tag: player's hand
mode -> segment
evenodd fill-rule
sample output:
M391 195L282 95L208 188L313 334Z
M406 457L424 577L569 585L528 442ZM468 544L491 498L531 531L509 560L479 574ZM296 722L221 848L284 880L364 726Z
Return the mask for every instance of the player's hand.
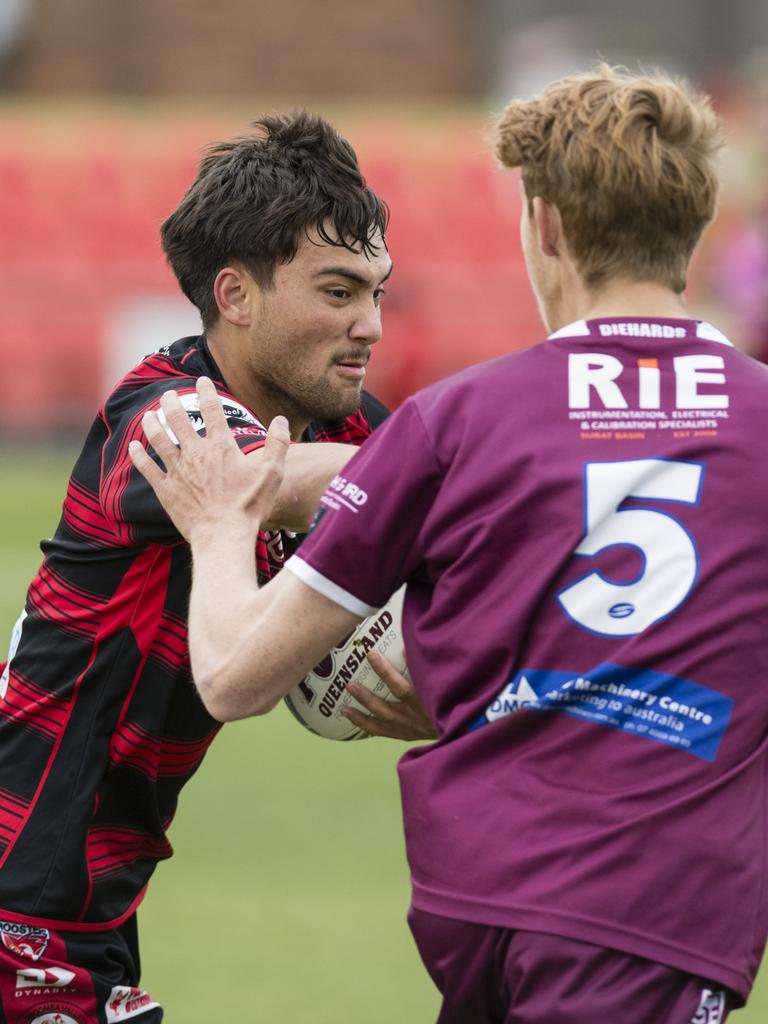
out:
M360 684L349 682L346 689L367 712L350 707L343 709L342 714L370 735L410 741L415 740L433 740L438 738L434 725L424 709L410 681L393 667L386 657L375 650L368 653L368 659L375 671L386 684L397 701L385 701Z
M290 442L288 424L284 417L276 417L271 423L259 463L246 461L229 430L219 397L212 382L205 377L197 381L200 409L207 435L202 438L194 428L176 393L170 390L162 396L160 404L168 425L178 440L178 446L171 440L155 412L145 413L142 423L147 440L165 465L165 471L156 464L139 441L131 441L129 453L134 465L147 481L179 531L188 542L203 539L218 531L240 527L254 531L269 517L284 475L285 458Z

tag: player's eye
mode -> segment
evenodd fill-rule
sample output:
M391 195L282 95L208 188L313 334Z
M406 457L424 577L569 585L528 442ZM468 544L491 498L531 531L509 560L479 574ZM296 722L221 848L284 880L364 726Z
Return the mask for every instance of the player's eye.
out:
M328 294L332 296L333 298L341 300L345 300L349 298L351 294L350 289L342 288L333 288L328 290Z
M387 293L384 288L378 288L374 293L374 300L377 305L380 303L383 298Z

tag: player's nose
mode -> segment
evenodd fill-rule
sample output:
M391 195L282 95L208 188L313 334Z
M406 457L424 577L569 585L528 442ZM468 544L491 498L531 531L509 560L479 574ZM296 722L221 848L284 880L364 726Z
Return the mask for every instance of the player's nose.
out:
M378 306L374 306L358 313L350 329L349 337L357 341L361 341L370 346L379 341L382 335L381 313Z

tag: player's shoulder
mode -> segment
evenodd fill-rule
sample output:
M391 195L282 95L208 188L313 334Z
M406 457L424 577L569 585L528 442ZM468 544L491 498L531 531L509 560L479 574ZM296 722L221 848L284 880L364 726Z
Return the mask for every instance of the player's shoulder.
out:
M186 337L145 356L116 382L106 400L107 404L114 398L157 391L161 393L181 381L193 380L207 372L203 364L204 350L201 344L203 339L199 337Z
M196 380L203 375L211 378L224 399L239 407L236 411L240 417L252 419L250 412L238 404L230 394L208 351L204 336L183 338L146 356L117 382L105 400L100 410L100 418L110 421L131 417L158 406L161 396L168 390L176 390L190 415L196 410Z
M768 429L768 366L744 351L732 347L723 352L723 357L718 364L720 368L719 379L720 386L728 395L728 403L734 412L738 409L742 412L744 423L761 430Z
M753 377L759 382L759 386L768 386L768 365L751 354L732 345L724 349L724 355L730 364L737 368L748 376ZM720 353L721 347L710 346L710 350Z
M518 381L541 363L541 345L531 348L521 349L469 366L423 388L412 397L412 401L423 415L428 416L439 414L449 415L467 402L485 403L497 392L506 393L510 381Z

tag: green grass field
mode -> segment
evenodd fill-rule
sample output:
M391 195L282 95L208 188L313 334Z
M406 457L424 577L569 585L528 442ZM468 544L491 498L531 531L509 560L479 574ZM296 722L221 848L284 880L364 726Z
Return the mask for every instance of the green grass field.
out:
M294 1024L431 1024L439 1001L414 949L404 920L409 896L394 765L404 746L387 740L342 744L320 740L303 731L282 707L266 718L225 726L200 771L184 790L171 835L177 855L159 867L139 916L142 941L144 987L163 1003L172 1024L210 1024L214 1021L287 1022ZM0 450L2 505L0 544L0 650L21 607L26 585L39 563L38 540L54 531L73 452L11 452ZM742 1024L764 1024L768 1017L768 971L763 971L749 1007L732 1018Z

